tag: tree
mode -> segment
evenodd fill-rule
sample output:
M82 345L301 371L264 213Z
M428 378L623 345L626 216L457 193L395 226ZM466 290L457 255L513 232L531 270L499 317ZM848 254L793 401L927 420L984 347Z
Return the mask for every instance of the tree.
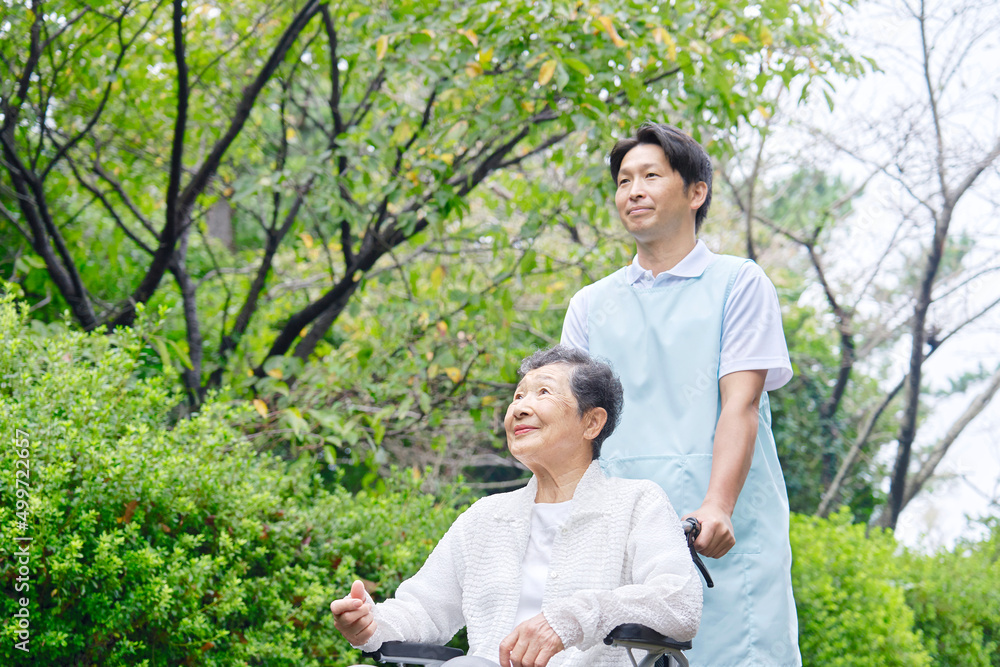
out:
M239 4L112 1L98 10L85 3L33 1L29 12L2 0L3 84L0 100L3 179L0 183L0 218L11 227L0 232L13 249L4 261L14 276L39 291L55 288L50 317L65 306L84 329L130 324L136 304L179 301L184 317L183 344L176 345L190 399L195 403L244 363L263 379L270 359L288 356L307 361L370 273L397 262L394 251L416 237L447 237L470 210L483 182L553 150L570 135L602 137L646 117L667 115L723 127L752 112L767 81L817 77L854 66L826 29L823 3L768 3L755 12L720 1L707 11L690 1L651 8L571 2L460 3L250 2ZM302 239L314 279L261 311L263 294L282 264L298 252L289 239ZM232 240L229 248L210 239L213 216ZM267 344L246 342L256 323ZM45 281L28 280L32 270L44 272ZM281 320L273 333L261 321Z
M893 5L896 26L901 12L907 20L902 34L914 33L913 50L886 50L888 71L902 76L905 67L918 74L923 90L874 108L846 115L841 127L830 115L808 124L810 138L800 144L791 159L780 150L768 155L763 134L754 160L733 161L724 174L743 220L746 245L751 249L776 238L794 247L818 283L813 303L822 304L831 321L839 360L818 404L816 416L823 435L822 495L817 510L822 517L835 509L863 454L873 461L881 446L897 445L887 501L875 519L882 526L895 527L900 512L931 478L942 458L971 421L987 407L1000 386L1000 370L986 366L970 374L953 377L949 394L977 390L966 409L912 467L921 419L929 410L933 389L924 382L928 360L941 348L953 347L1000 305L1000 295L984 278L1000 270L999 251L988 244L992 230L978 221L997 211L998 202L989 195L1000 155L1000 128L969 121L972 110L996 109L997 82L988 75L978 80L976 64L994 41L1000 16L993 6L967 3L958 8L935 8L923 3ZM796 172L766 179L764 165L777 160L802 166ZM825 160L828 165L847 164L852 176L842 181L816 165ZM871 395L869 374L887 378L879 395ZM894 438L879 434L879 430L896 432Z

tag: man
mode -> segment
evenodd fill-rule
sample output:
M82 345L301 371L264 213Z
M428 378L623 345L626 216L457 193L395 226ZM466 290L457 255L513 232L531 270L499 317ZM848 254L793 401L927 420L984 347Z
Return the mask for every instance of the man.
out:
M711 201L712 166L704 149L690 137L670 125L646 123L630 138L617 142L610 155L610 170L617 187L615 201L623 225L636 240L637 252L632 264L581 290L572 298L563 327L562 342L611 360L625 388L625 408L620 429L606 442L601 461L611 475L657 480L681 515L698 517L704 528L695 545L698 552L718 560L708 564L716 586L705 594L701 629L690 654L691 664L709 667L800 665L795 609L791 588L787 496L770 427L770 413L766 392L784 385L792 376L775 289L760 268L750 260L714 254L696 237Z

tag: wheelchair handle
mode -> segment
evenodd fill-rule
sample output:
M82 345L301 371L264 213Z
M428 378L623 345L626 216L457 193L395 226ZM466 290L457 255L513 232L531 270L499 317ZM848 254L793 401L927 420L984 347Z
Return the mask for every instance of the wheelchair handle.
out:
M694 543L701 531L701 522L694 517L690 517L682 522L683 527L690 553L694 562L704 579L708 588L714 588L714 583L704 563L694 548Z

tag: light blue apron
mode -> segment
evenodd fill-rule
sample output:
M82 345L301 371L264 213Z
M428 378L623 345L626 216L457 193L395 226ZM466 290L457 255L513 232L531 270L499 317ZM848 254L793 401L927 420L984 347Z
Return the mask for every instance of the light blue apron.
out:
M699 508L709 484L714 436L721 406L718 384L724 307L739 268L747 259L718 255L699 277L651 288L629 286L623 269L593 284L588 299L590 353L611 361L625 389L625 406L620 426L602 447L602 465L610 475L654 480L664 488L679 516ZM722 559L705 559L716 586L705 590L703 618L690 655L691 665L705 667L802 665L797 644L797 621L791 587L787 496L771 430L767 393L762 394L758 432L751 468L732 517L737 545Z

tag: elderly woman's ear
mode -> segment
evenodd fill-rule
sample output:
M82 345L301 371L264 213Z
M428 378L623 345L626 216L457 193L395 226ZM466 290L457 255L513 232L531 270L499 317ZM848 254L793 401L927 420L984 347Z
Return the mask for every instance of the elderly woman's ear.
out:
M586 440L591 441L597 438L607 421L608 415L606 409L599 407L595 407L587 411L583 416L583 421L585 425L585 430L583 435Z

